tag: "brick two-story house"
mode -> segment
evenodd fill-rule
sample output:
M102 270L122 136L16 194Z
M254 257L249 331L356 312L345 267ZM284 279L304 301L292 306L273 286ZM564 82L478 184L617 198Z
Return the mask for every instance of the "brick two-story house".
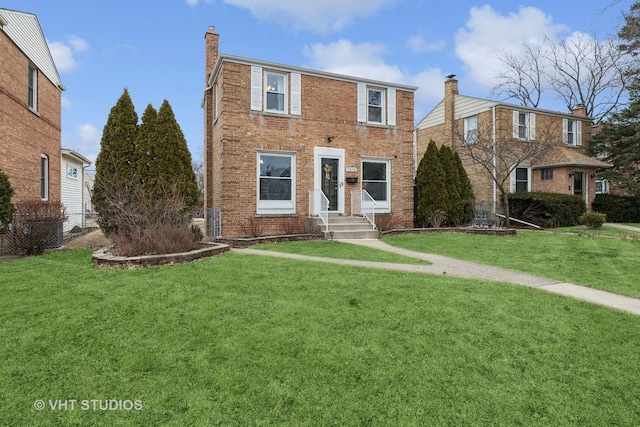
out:
M299 230L308 216L352 216L368 210L400 227L411 227L413 219L413 140L415 87L369 80L218 53L219 36L212 27L205 35L206 53L206 86L203 103L205 118L205 207L222 210L222 237L233 238L256 234L276 234L292 231L293 225Z
M578 107L571 113L563 113L536 108L531 108L490 100L466 96L458 94L458 81L452 76L445 83L445 98L416 125L417 161L425 152L429 141L433 140L437 145L448 144L459 153L472 183L476 201L495 204L500 203L500 195L490 173L467 156L468 148L475 149L474 144L490 144L497 155L488 161L496 161L494 172L501 170L505 171L505 187L508 192L524 191L550 192L580 195L589 208L596 195L597 171L612 166L589 155L586 150L592 135L592 121L586 114L584 107ZM520 148L527 150L528 144L547 147L518 164L509 165L509 156L504 153ZM506 161L504 167L500 168L499 161Z
M0 8L0 169L7 174L15 192L12 201L29 200L59 200L61 191L60 183L61 171L61 92L65 89L60 78L38 20L34 14Z

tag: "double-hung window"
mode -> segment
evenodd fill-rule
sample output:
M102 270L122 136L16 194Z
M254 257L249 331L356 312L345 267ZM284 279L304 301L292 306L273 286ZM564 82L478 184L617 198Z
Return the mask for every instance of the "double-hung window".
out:
M367 107L367 121L371 123L383 124L385 121L384 117L385 113L384 108L384 91L380 89L374 88L367 88L367 98L368 102Z
M396 126L396 88L385 88L373 86L369 86L364 83L357 83L357 121L361 123L367 123L375 125L379 125Z
M34 66L30 64L28 68L28 105L31 110L37 111L37 81L38 71Z
M578 146L582 145L582 123L580 120L570 119L565 118L563 121L563 139L565 144L572 146Z
M530 112L514 111L513 114L513 138L521 140L535 140L535 114Z
M367 191L371 197L375 202L375 208L376 212L390 212L390 160L386 159L362 159L362 189ZM366 204L368 202L362 201Z
M475 144L477 141L477 115L473 115L464 119L464 143L467 145Z
M302 78L301 74L296 72L289 72L273 70L266 70L259 66L251 66L251 101L250 109L254 111L262 111L270 113L295 115L300 116L302 112L301 92Z
M295 155L292 153L274 152L259 152L257 155L257 214L291 214L295 213Z
M287 111L287 78L286 74L267 71L263 74L265 79L264 86L264 98L266 103L265 110L269 112L286 113Z

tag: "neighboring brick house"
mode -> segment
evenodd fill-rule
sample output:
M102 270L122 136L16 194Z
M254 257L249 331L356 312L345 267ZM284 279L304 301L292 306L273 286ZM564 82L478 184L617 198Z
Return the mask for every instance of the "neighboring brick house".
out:
M550 192L580 195L589 208L595 198L597 172L612 165L590 156L586 150L592 135L592 121L586 114L584 107L579 107L569 114L460 95L458 91L458 82L452 75L445 83L445 98L416 125L417 162L424 155L429 141L433 140L437 145L448 144L460 154L473 186L476 202L499 203L500 195L489 173L477 163L465 157L466 145L479 143L480 134L484 135L485 141L491 139L497 151L509 144L525 144L537 141L549 146L537 156L516 166L511 172L507 182L509 192L522 191Z
M38 20L34 14L4 9L0 8L0 167L8 176L15 192L12 202L24 200L59 200L61 192L60 176L61 152L61 93L64 89Z
M361 189L366 188L374 200L377 218L400 227L411 227L413 222L413 140L415 87L369 80L218 53L219 36L211 26L205 36L206 52L206 86L203 104L205 115L205 207L222 210L222 237L233 238L257 234L277 234L301 229L305 219L320 212L320 190L327 197L329 213L345 216L360 214L360 208L370 209L373 203L361 202Z

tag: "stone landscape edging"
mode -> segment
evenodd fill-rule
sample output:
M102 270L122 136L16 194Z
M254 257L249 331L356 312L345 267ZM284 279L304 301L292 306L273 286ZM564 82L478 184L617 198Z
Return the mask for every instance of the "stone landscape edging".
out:
M188 262L225 253L229 251L229 245L218 243L203 243L204 247L186 252L165 254L136 256L130 257L113 255L108 252L113 246L106 247L98 250L93 253L93 264L99 267L130 268L142 268L166 265L170 265Z

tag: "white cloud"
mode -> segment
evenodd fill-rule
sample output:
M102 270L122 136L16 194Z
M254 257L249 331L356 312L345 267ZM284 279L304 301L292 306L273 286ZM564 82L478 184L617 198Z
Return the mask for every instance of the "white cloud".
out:
M427 41L424 37L419 35L414 35L416 36L412 36L407 40L406 45L409 50L416 53L429 52L433 52L442 50L445 48L446 44L444 40L432 41Z
M73 106L73 104L69 98L63 95L61 97L61 107L64 108L72 108Z
M308 30L320 33L329 33L339 31L346 27L355 19L372 16L384 7L395 4L399 0L325 0L321 1L281 0L223 0L227 3L250 11L250 13L260 20L274 22L294 30Z
M560 34L567 31L567 26L553 23L553 18L535 7L520 7L517 13L502 15L495 11L489 5L478 8L472 8L465 28L461 28L455 33L456 53L468 69L471 78L477 82L489 87L495 84L494 77L501 67L501 63L498 58L499 53L505 51L515 53L521 50L524 42L535 43L541 41L546 36L552 39L557 39Z
M316 44L304 46L303 54L311 61L311 65L305 65L310 68L352 76L392 83L411 85L420 87L415 96L415 112L416 118L420 118L426 113L427 106L440 100L443 96L443 90L444 75L440 69L434 68L427 68L415 74L396 65L386 63L382 57L387 50L386 46L381 44L367 43L355 44L348 40L339 40L339 41L327 44Z
M63 133L62 142L63 148L73 149L94 162L100 150L100 142L102 134L100 130L91 124L84 124L75 127L71 135Z
M190 6L196 6L198 5L200 1L198 0L185 0L186 3ZM210 3L213 1L211 0L201 0L205 3Z
M73 72L80 68L80 63L76 60L76 55L86 52L89 48L88 43L82 39L73 35L67 36L66 41L47 41L53 59L59 72Z

